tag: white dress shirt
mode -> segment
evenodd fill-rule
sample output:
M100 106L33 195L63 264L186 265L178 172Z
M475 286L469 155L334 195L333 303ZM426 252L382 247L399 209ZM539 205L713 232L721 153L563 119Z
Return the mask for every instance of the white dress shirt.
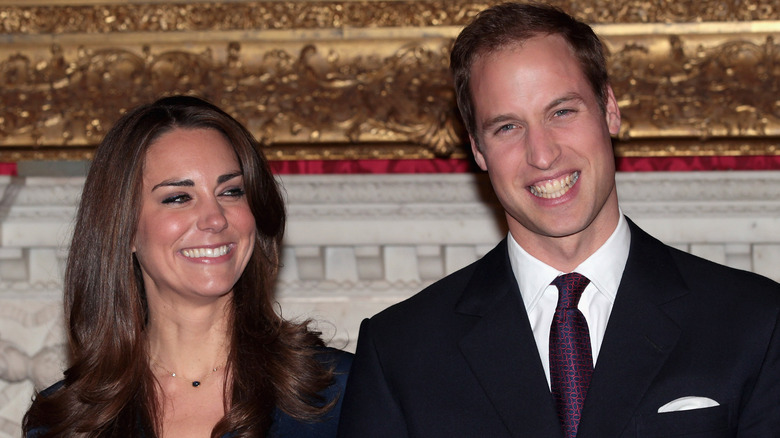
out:
M581 298L578 307L587 321L591 341L593 361L595 366L611 311L628 256L630 244L630 229L621 211L618 224L614 232L604 244L573 271L586 276L590 281ZM549 342L550 330L558 298L558 289L550 284L557 276L565 274L533 257L524 250L509 233L508 238L509 258L528 316L549 386L550 380L549 357Z

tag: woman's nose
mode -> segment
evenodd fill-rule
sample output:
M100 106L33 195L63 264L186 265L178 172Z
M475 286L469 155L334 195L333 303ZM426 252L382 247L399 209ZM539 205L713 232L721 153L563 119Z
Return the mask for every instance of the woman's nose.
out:
M199 211L198 224L198 228L204 231L219 232L223 230L227 227L228 223L223 207L215 200L210 200L201 204Z

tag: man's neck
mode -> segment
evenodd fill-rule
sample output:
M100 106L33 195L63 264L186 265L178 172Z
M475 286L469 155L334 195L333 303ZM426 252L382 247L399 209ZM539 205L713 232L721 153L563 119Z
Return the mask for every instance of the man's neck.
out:
M600 248L612 234L617 227L621 212L616 208L614 213L608 212L602 212L610 216L592 222L586 229L574 234L560 237L544 236L530 232L526 229L521 227L512 227L512 222L510 222L509 230L516 242L527 252L532 256L546 264L562 272L570 272L583 262Z

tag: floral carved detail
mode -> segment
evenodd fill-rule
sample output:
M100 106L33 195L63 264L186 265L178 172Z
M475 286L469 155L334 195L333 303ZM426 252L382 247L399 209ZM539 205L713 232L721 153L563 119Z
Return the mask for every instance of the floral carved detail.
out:
M668 50L661 56L648 56L650 49L648 45L639 43L626 44L615 50L611 58L611 70L613 85L620 97L620 106L624 116L622 138L641 136L641 132L650 129L678 136L694 136L699 138L780 135L780 46L773 35L766 36L763 40L753 41L737 39L709 47L700 45L686 48L681 36L668 36Z
M43 61L17 53L0 62L0 96L5 105L0 110L0 145L26 144L49 145L95 145L121 113L131 107L169 93L195 93L215 102L246 124L264 144L313 143L403 142L422 146L432 156L448 156L459 144L460 134L454 111L454 96L447 69L449 40L434 42L408 42L386 56L348 53L309 44L297 50L251 48L251 54L243 55L241 43L231 42L224 47L207 47L194 51L175 50L154 53L150 47L92 49L80 47L73 59L66 59L60 46L52 45L50 58ZM226 53L222 60L214 56L216 50Z
M231 109L249 124L266 144L295 140L332 142L403 141L426 146L433 155L444 156L451 154L459 139L451 112L454 105L454 95L447 71L448 54L444 43L431 47L412 41L386 57L369 55L347 56L334 51L322 52L314 45L305 45L297 57L286 51L275 50L267 53L257 68L244 68L224 89L244 99L232 99L226 96L220 96L226 108ZM239 51L238 44L232 44L233 52Z
M454 99L448 66L450 45L459 28L488 4L464 1L333 1L149 2L128 4L118 0L107 0L99 4L87 5L14 6L0 7L0 28L9 43L0 47L0 160L87 158L113 122L128 108L169 93L192 93L213 101L245 123L264 145L270 159L337 159L467 157L468 149ZM619 156L717 155L780 155L780 49L775 21L754 21L746 28L745 20L779 20L778 6L768 0L680 2L658 1L561 0L554 3L596 25L610 52L610 71L624 121L616 151ZM671 23L674 34L663 34L668 28L648 27L642 23Z
M151 31L156 32L234 30L348 28L463 26L490 3L481 1L447 0L365 1L287 1L205 2L201 3L152 1L147 3L127 4L118 0L107 0L97 5L63 6L27 6L20 0L19 5L0 9L0 33L35 33L126 32ZM590 23L675 23L695 21L738 21L777 20L780 16L780 8L773 0L745 0L737 2L718 0L703 0L695 2L676 2L665 0L594 0L585 2L574 0L551 1L581 19Z

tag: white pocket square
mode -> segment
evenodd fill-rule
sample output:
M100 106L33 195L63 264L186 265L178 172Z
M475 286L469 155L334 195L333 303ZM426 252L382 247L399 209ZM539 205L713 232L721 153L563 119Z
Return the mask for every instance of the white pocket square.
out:
M705 408L719 406L719 403L707 397L690 396L686 396L674 400L662 406L658 409L658 413L663 413L688 410Z

